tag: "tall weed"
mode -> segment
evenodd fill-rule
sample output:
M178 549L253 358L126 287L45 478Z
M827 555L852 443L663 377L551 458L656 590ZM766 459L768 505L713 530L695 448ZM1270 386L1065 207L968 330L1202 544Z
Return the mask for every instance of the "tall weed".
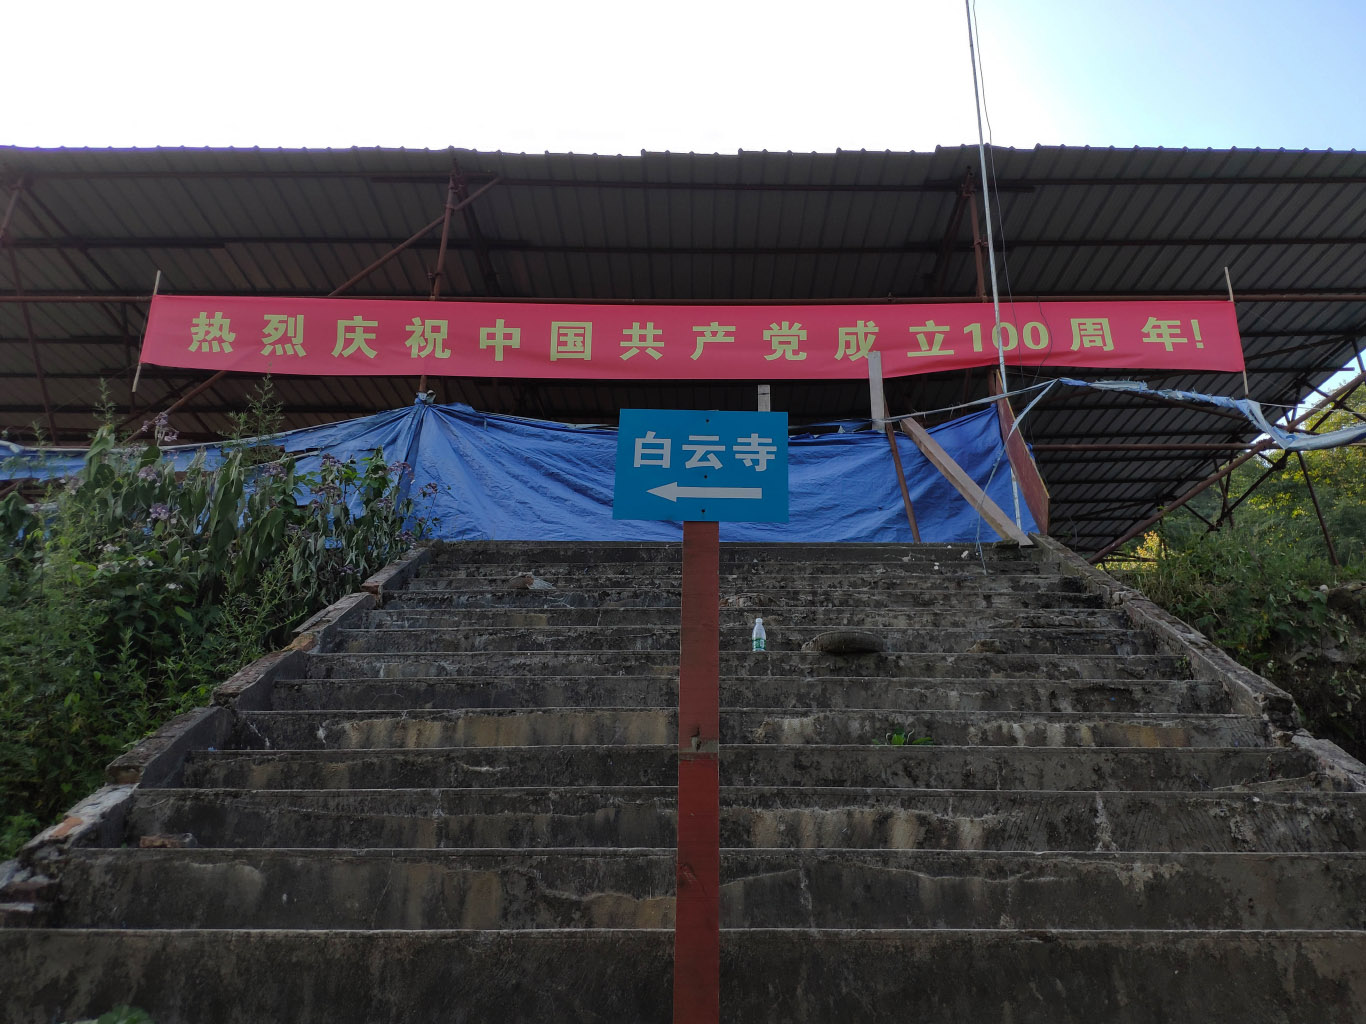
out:
M304 474L279 450L238 444L211 470L202 457L178 473L161 448L172 436L163 417L150 425L152 437L138 445L120 444L109 426L97 432L81 475L50 487L42 501L28 505L13 493L0 502L0 813L0 856L7 855L33 831L98 783L106 761L175 714L205 702L211 688L242 664L277 645L306 617L343 594L412 544L426 529L407 493L412 471L402 464L387 465L380 451L356 463L325 457L318 473Z

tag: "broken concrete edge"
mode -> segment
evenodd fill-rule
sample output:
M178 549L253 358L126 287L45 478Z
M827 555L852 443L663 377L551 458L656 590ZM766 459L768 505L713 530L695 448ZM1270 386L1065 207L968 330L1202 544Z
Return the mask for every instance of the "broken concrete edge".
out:
M302 673L305 647L296 648L291 646L265 655L240 669L212 691L212 701L216 705L235 710L268 710L275 680L284 676Z
M111 785L140 784L153 787L178 784L187 753L192 750L223 747L233 732L236 717L223 706L210 706L193 709L173 719L108 764L105 770L106 781Z
M1315 758L1324 777L1332 789L1346 791L1366 791L1366 765L1330 741L1315 737L1302 728L1293 734L1292 743L1295 747L1306 750Z
M74 805L60 822L45 829L23 846L14 859L0 864L0 927L39 927L48 925L63 858L73 847L116 847L123 842L126 816L135 785L105 785Z
M285 650L324 652L331 649L339 631L346 628L363 613L376 607L378 603L377 596L368 592L361 591L348 594L321 610L295 629L296 638Z
M1153 637L1166 652L1185 658L1195 678L1219 683L1228 692L1235 712L1263 719L1268 740L1279 745L1296 745L1312 752L1326 778L1334 787L1366 791L1366 766L1329 741L1312 738L1301 726L1302 716L1290 694L1235 660L1211 640L1140 593L1103 572L1052 537L1034 535L1043 561L1056 566L1063 573L1080 579L1091 592L1102 595L1108 606L1123 610L1133 624Z
M411 549L397 560L377 572L361 584L361 590L372 595L382 604L388 591L402 586L416 573L418 569L432 558L436 549L433 544L426 544Z

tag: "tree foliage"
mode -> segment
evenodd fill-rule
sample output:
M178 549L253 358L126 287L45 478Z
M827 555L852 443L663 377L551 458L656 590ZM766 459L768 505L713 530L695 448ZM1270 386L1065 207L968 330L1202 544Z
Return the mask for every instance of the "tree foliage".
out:
M1310 730L1340 744L1359 757L1366 757L1366 549L1366 447L1352 446L1305 453L1303 468L1298 457L1273 451L1249 460L1231 474L1229 502L1255 487L1215 532L1203 520L1218 521L1224 504L1216 487L1194 500L1190 510L1177 510L1121 555L1113 572L1209 636L1235 658L1288 690L1296 698ZM1334 566L1305 478L1306 468L1340 565ZM1362 422L1349 412L1336 412L1320 427L1325 431Z

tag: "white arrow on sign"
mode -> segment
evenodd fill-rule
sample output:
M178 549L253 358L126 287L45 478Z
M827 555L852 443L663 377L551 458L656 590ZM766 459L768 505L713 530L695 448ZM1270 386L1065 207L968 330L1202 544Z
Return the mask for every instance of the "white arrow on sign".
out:
M762 488L754 487L695 487L681 486L676 482L671 482L652 489L648 492L675 503L679 498L720 499L762 499Z

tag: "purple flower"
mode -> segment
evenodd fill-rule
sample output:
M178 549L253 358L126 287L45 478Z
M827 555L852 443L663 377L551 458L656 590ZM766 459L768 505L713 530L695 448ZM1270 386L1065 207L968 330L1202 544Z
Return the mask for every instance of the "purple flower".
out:
M341 566L339 570L342 575L352 575L357 573L357 569L349 564Z
M155 521L166 521L170 519L171 515L171 511L168 505L159 502L152 505L149 510L149 519Z
M177 431L171 430L166 430L163 434L161 440L167 443L173 443L177 441L179 436Z
M155 465L146 465L139 469L137 473L138 479L145 481L152 481L158 479L158 473Z
M287 474L284 466L278 463L270 463L263 466L261 471L264 476L274 478L282 478Z
M323 467L336 466L341 465L341 461L329 453L324 453L322 456L321 463Z
M439 487L437 483L433 482L429 482L421 488L419 494L423 497L433 497L438 493Z

